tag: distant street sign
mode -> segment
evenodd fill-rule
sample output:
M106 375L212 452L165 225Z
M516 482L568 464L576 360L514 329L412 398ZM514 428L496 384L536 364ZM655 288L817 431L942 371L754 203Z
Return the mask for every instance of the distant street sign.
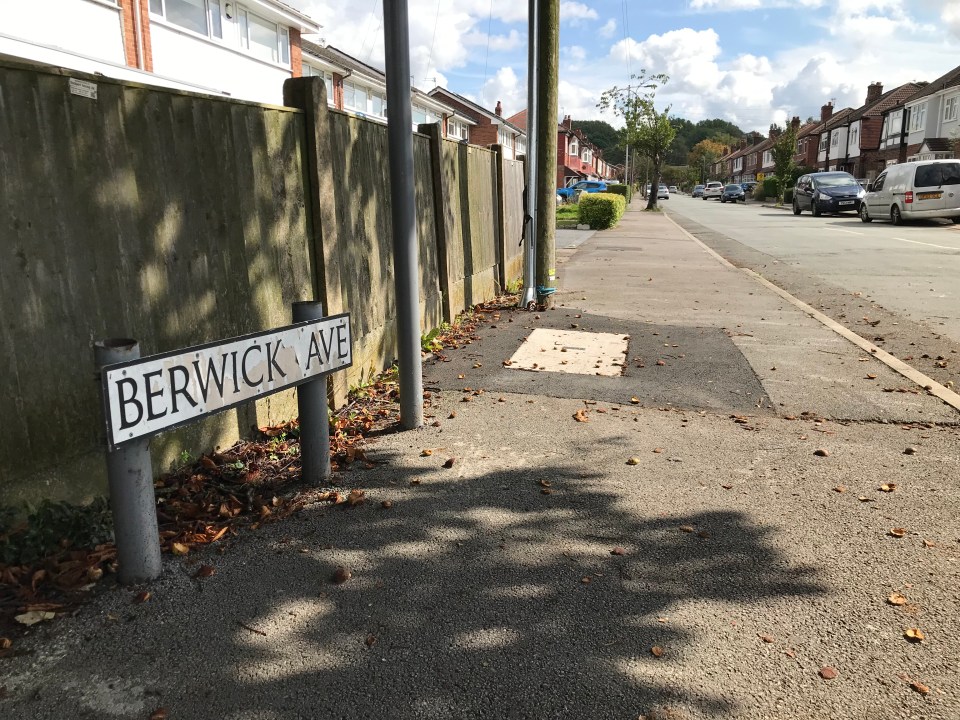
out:
M349 314L344 314L295 324L263 332L106 366L101 372L109 445L111 449L130 441L166 430L300 384L352 364L352 346Z

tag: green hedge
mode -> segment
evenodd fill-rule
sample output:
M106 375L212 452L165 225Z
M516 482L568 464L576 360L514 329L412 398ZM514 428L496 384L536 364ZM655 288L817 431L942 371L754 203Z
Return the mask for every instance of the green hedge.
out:
M624 196L628 205L631 201L632 197L632 192L630 187L625 184L607 184L607 192L622 195Z
M785 190L784 195L784 204L792 204L793 200L794 188L790 187Z
M770 199L774 199L778 197L779 187L779 181L774 177L769 177L764 179L762 183L764 195Z
M593 229L605 229L614 227L622 216L626 208L626 199L624 195L609 193L585 193L581 195L579 202L579 223L587 224Z

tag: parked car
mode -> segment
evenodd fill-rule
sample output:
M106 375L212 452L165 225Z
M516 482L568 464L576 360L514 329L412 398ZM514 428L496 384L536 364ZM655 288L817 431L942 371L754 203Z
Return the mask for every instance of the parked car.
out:
M704 200L708 200L712 198L719 199L723 193L724 185L717 181L711 181L705 185L702 196Z
M743 190L746 195L751 195L758 182L756 181L747 181L740 184Z
M887 219L897 225L906 220L926 218L948 218L960 224L960 159L907 162L890 166L880 174L859 206L860 218L866 223L876 219Z
M699 184L693 188L692 195L693 198L702 197L703 195L705 185Z
M659 186L657 198L660 199L669 199L670 195L670 191L666 185L661 183Z
M742 186L738 184L727 184L724 188L720 198L721 203L732 202L745 202L746 198L744 190Z
M670 185L669 188L669 192L673 194L675 194L679 193L679 188L675 185Z
M848 211L859 212L860 204L865 195L865 191L850 173L838 171L805 174L797 179L794 190L793 205L793 214L798 215L804 210L809 210L816 217L824 213L834 213Z
M567 200L575 198L577 191L592 193L605 192L607 189L607 184L602 181L588 181L580 181L568 187L558 189L556 194Z

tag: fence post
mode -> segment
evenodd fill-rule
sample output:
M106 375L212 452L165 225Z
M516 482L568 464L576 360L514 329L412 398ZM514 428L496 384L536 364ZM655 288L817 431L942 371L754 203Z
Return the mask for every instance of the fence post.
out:
M305 200L311 239L315 294L328 314L334 315L345 311L341 281L339 229L337 225L334 168L331 146L331 127L324 80L316 76L286 79L283 86L284 105L302 110L304 114L306 136L304 148ZM335 408L345 405L349 387L345 373L338 373L330 376L331 398Z
M162 567L149 438L141 438L107 451L106 456L110 501L118 559L118 574L120 582L127 585L156 579L160 575ZM107 339L94 343L95 364L98 375L105 366L140 358L139 344L133 339Z
M297 388L299 420L302 478L308 482L317 485L331 476L329 420L326 392L326 377L321 377L302 384ZM294 323L324 318L322 303L314 301L293 302L292 311L292 319Z
M494 194L493 201L496 214L495 233L495 254L497 265L497 281L499 288L499 293L505 293L508 280L506 266L507 251L506 244L505 191L503 146L498 143L490 147L494 152Z
M446 196L443 169L443 147L442 128L440 123L418 124L418 132L429 136L431 172L431 185L434 198L436 239L437 249L437 262L439 273L438 282L441 295L441 312L444 322L452 323L454 318L450 288L448 254L449 233L446 215L450 211L448 199Z

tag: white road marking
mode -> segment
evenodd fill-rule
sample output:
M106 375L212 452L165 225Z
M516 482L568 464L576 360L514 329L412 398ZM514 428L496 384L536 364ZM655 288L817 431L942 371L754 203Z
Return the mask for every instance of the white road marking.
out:
M847 233L857 235L865 235L861 232L852 231L844 229L831 227L826 225L826 229L832 230L834 231Z
M891 238L891 239L909 243L928 246L943 249L947 249L951 250L960 251L960 248L956 247L949 246L945 246L937 244L929 243L913 240L896 237Z

